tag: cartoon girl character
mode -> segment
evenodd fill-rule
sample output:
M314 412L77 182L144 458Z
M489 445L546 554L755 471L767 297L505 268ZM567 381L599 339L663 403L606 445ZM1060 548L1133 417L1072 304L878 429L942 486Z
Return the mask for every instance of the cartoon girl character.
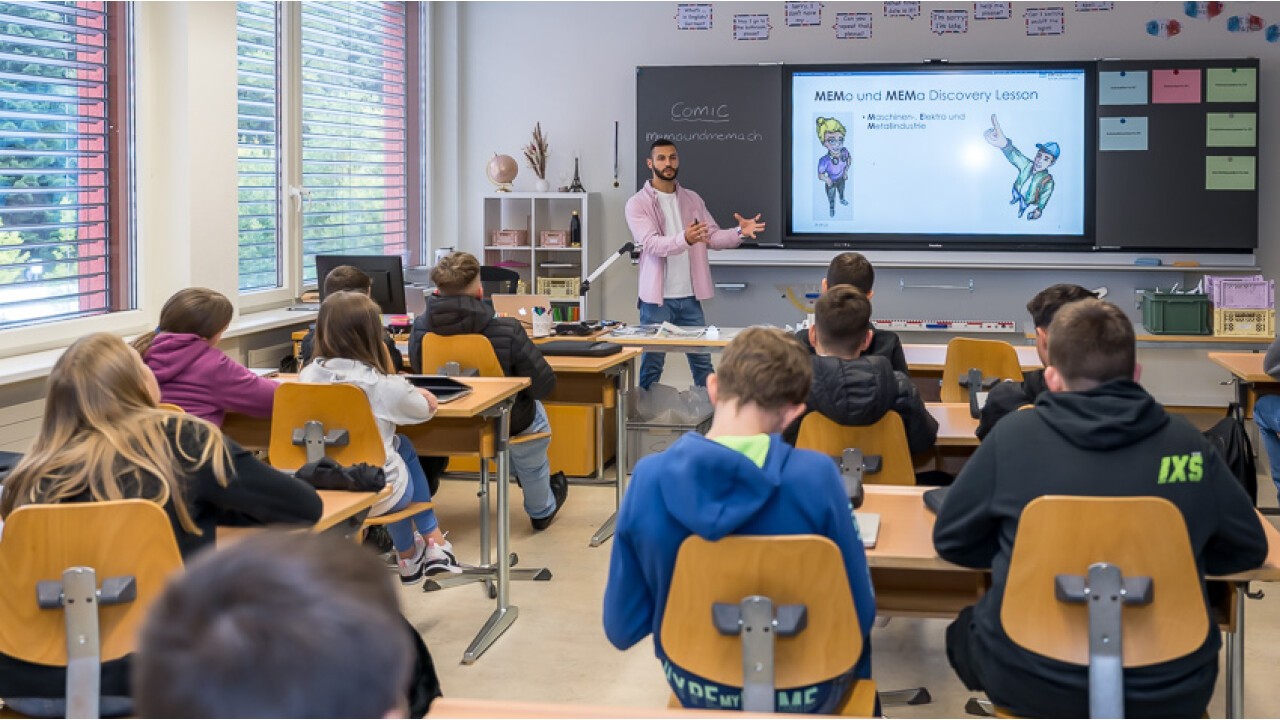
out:
M849 151L844 147L846 132L845 126L838 119L818 117L817 122L817 136L827 152L818 161L818 176L825 184L825 190L829 205L829 213L832 218L835 214L835 199L838 192L841 205L849 205L845 197L845 186L851 159Z

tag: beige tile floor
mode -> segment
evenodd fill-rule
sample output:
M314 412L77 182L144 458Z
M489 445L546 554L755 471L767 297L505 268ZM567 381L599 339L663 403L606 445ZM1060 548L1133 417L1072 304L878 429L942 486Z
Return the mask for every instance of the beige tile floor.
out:
M519 488L512 487L512 547L520 555L520 566L550 566L555 576L549 583L513 583L512 600L519 608L519 620L471 667L460 664L463 652L494 606L478 584L432 593L403 589L402 598L407 616L422 633L433 654L445 693L449 696L661 708L669 694L648 638L626 652L617 651L605 638L601 623L601 607L612 543L590 549L588 538L613 510L614 488L574 485L564 511L549 530L534 534L521 508ZM960 717L969 694L956 680L944 657L944 620L896 619L873 632L874 675L881 689L926 684L935 701L925 706L887 708L888 717ZM1259 585L1268 596L1248 604L1246 650L1246 712L1249 717L1280 717L1280 696L1274 679L1280 668L1280 586ZM474 480L452 479L445 482L438 496L440 520L465 562L478 558L478 522ZM1224 715L1221 678L1209 713L1216 718ZM1271 483L1260 483L1269 494Z

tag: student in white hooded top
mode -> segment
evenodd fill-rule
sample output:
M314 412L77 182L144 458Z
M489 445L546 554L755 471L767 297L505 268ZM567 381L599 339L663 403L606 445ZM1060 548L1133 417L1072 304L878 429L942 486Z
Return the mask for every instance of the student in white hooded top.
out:
M430 392L417 388L396 374L384 344L380 308L366 294L341 291L327 297L320 308L315 335L316 358L300 372L299 379L304 382L353 384L361 388L367 396L387 450L384 468L388 484L394 489L391 495L374 505L371 514L375 516L402 510L413 502L428 502L431 497L426 475L408 438L395 432L397 425L423 423L435 415L437 400ZM407 585L416 584L426 575L459 571L451 544L440 529L434 511L430 509L386 526L397 552L401 582Z

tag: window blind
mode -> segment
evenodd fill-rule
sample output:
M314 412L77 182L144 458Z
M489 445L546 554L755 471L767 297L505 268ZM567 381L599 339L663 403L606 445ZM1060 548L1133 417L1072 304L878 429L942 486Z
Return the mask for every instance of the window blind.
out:
M111 311L111 254L114 244L126 243L128 238L110 237L113 192L127 196L127 189L110 183L111 81L107 6L105 2L0 2L0 327L10 327Z
M407 256L407 86L408 78L406 12L403 2L306 2L301 5L301 69L302 175L304 190L302 229L304 283L316 282L314 256L318 254L379 254Z
M237 53L239 288L243 293L282 287L280 220L280 186L281 156L279 148L279 119L278 10L275 2L238 2L237 7Z

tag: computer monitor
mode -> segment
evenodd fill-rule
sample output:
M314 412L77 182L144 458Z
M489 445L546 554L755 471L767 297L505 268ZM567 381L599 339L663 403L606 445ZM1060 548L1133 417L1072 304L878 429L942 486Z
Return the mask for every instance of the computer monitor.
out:
M372 280L371 297L380 307L383 315L401 315L406 313L405 287L402 258L397 255L315 255L317 275L322 302L325 296L324 281L330 271L339 266L350 265L366 273Z

